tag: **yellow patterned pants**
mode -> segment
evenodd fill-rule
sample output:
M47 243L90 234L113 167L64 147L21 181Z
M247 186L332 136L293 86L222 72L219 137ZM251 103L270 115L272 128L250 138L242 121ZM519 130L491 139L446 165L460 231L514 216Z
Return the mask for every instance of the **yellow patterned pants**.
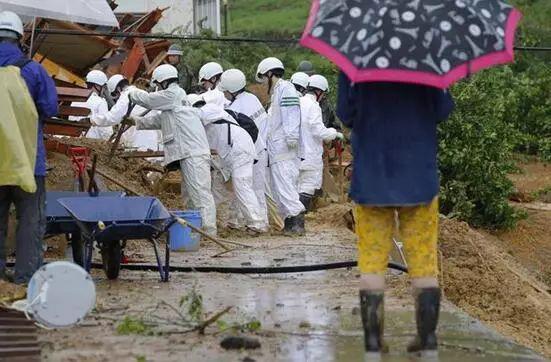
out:
M359 238L358 243L359 258L358 263L361 273L372 274L382 274L386 272L389 255L393 246L392 239L395 234L396 226L395 210L398 215L398 234L403 243L410 276L414 278L423 277L436 277L438 273L437 258L438 220L439 215L438 208L438 197L429 204L409 207L374 207L358 205L355 208L356 232Z

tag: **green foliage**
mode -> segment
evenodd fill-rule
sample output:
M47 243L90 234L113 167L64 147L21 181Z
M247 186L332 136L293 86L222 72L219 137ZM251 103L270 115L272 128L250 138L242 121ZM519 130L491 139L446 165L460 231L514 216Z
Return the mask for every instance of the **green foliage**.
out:
M187 294L180 299L179 306L190 316L190 321L197 323L203 322L204 313L203 304L203 300L202 295L197 292L195 285L192 290Z
M136 362L145 362L147 361L145 356L141 355L136 357Z
M136 319L127 315L118 325L116 330L119 335L151 335L152 331L150 327L145 324L142 319Z
M476 226L504 228L511 227L521 215L508 204L508 196L512 193L513 186L507 175L515 169L512 156L518 133L514 126L518 122L520 105L523 101L516 88L517 84L523 81L516 78L509 66L486 71L474 76L469 80L457 84L452 91L456 104L456 110L448 121L442 123L439 130L440 144L439 156L441 176L441 213L466 220Z
M260 321L254 318L248 322L242 323L236 322L230 323L226 321L222 320L218 320L216 323L218 328L220 332L231 330L234 332L255 332L260 330L262 326Z

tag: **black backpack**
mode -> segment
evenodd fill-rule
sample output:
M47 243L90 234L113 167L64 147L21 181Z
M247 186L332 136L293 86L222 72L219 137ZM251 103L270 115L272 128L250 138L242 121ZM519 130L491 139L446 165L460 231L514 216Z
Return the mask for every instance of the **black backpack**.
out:
M236 112L232 110L226 109L226 112L232 116L237 122L240 127L247 131L247 132L251 137L254 144L258 138L258 134L259 132L258 128L254 122L251 118L242 113ZM231 136L231 124L235 124L226 120L222 119L213 123L216 124L228 124L228 145L232 145Z

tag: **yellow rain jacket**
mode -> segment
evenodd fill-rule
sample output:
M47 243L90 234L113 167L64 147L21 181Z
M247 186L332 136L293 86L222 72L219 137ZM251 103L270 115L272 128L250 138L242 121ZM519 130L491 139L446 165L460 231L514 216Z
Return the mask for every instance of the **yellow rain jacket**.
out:
M33 100L22 77L18 68L14 66L0 67L0 186L10 185L19 187L30 194L36 191L36 186L34 174L37 148L37 138L38 116Z

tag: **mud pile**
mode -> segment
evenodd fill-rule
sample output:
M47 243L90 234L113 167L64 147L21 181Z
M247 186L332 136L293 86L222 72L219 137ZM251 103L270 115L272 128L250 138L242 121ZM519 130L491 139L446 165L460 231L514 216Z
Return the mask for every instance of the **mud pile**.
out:
M467 312L521 343L543 352L548 356L551 355L551 297L542 286L538 286L537 282L504 251L500 249L498 240L486 236L472 229L465 223L449 220L443 220L441 225L440 240L440 250L443 262L443 284L446 297Z
M110 151L109 146L106 142L82 138L68 138L61 141L61 142L77 146L83 146L91 149L93 154L98 155L97 169L109 177L97 176L101 189L113 191L118 190L125 191L121 184L142 195L153 195L157 197L170 209L182 209L183 205L179 193L174 192L176 188L168 187L157 187L159 183L154 182L163 177L163 173L150 170L163 171L161 164L155 164L139 158L122 158L115 155L111 160L109 156ZM48 165L51 169L47 178L47 187L51 190L73 190L74 180L70 157L59 153L48 152ZM180 176L173 172L165 175L162 184L169 184L179 180L172 180ZM133 194L127 190L127 194Z

